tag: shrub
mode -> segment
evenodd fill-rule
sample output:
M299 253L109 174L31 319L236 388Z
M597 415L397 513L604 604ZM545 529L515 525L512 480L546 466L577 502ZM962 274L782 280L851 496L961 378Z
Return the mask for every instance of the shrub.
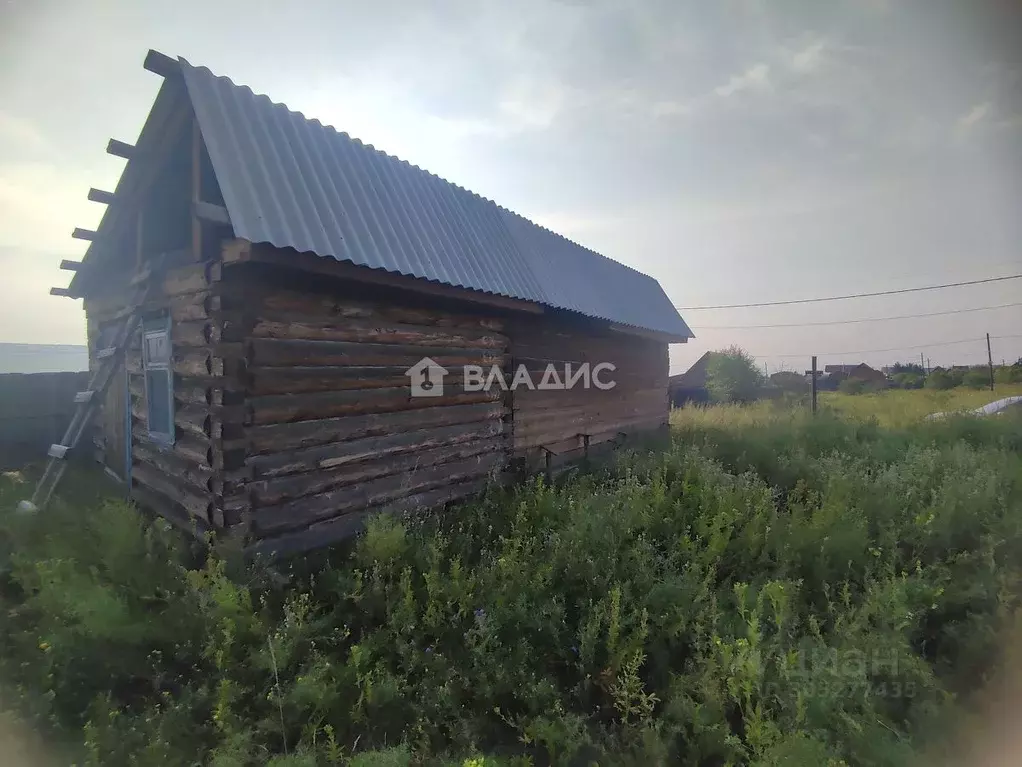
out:
M946 371L942 369L935 369L927 376L924 384L925 388L937 390L946 390L954 388L956 384L954 378Z
M775 386L786 392L799 394L803 394L809 391L811 387L810 381L804 375L789 371L781 371L770 375L769 380Z
M989 370L973 368L964 374L963 384L969 388L978 389L989 387L990 381Z
M838 389L841 393L853 395L860 394L867 390L866 382L860 379L854 378L846 378L840 382Z
M1019 606L1022 487L1022 433L1017 420L948 419L901 430L779 411L764 405L677 411L674 440L664 450L626 453L609 467L552 486L538 480L413 523L377 516L353 544L273 568L243 566L222 550L199 557L122 502L87 501L72 482L62 489L76 504L59 504L34 517L0 516L0 528L12 548L0 581L0 676L5 703L82 747L79 755L62 761L89 764L451 765L616 764L907 764L952 697L968 693L991 669L1000 629ZM9 510L12 498L0 484L0 508Z
M764 381L764 377L756 365L754 358L736 345L712 354L707 365L707 380L706 387L712 399L717 402L747 402L756 398Z
M904 373L909 373L917 375L921 377L925 377L926 372L922 366L917 363L895 363L890 369L891 374L894 376Z
M911 372L901 372L893 374L892 379L894 386L901 389L919 389L923 387L925 379L925 375L921 373Z
M995 382L999 384L1007 384L1022 383L1022 363L1017 362L1009 366L1002 366L995 368Z

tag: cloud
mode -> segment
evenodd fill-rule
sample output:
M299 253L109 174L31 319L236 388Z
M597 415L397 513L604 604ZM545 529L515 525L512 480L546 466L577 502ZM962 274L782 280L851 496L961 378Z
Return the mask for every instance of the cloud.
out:
M786 52L789 67L794 71L801 74L808 74L817 71L823 63L824 55L827 45L823 39L817 39L799 50Z
M989 102L984 102L975 105L965 114L959 118L958 123L959 128L963 130L968 130L983 121L991 111L993 105Z
M690 115L694 112L694 106L690 103L683 103L671 100L665 100L652 103L651 112L654 117L670 117Z
M101 214L101 207L89 202L86 197L86 190L90 187L87 180L49 164L28 162L0 165L0 244L28 250L42 250L63 254L73 253L83 246L71 238L70 233L75 226L93 227Z
M1022 113L1018 113L997 121L994 125L995 128L1002 130L1007 130L1012 131L1016 129L1022 128Z
M43 134L30 121L0 111L0 142L6 145L13 145L21 151L42 152L51 150L52 146Z
M744 91L753 90L765 90L770 88L770 68L768 64L761 62L754 65L739 75L733 75L726 84L715 88L714 92L719 96L727 98Z
M510 124L506 126L512 130L543 129L550 127L566 105L567 99L566 88L553 81L547 80L520 79L511 83L502 95L498 104L498 113Z

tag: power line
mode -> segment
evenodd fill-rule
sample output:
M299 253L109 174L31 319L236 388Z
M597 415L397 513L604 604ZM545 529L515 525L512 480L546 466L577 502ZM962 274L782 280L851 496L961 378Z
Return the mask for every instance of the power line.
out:
M987 340L983 337L908 346L884 349L863 350L836 352L816 352L816 356L845 356L859 354L894 352L911 350L981 342ZM759 358L791 358L800 357L804 358L811 355L804 352L796 354L753 355ZM1022 334L1010 334L998 336L990 336L991 340L1018 338L1022 338Z
M910 293L997 282L1022 278L1022 274L1011 275L937 285L836 296L815 298L728 305L719 305L684 307L675 307L681 310L686 311L720 309L749 308L814 303Z
M693 326L694 330L726 330L776 328L789 328L838 325L877 322L917 318L923 318L999 309L1022 306L1022 302L1018 302L991 306L979 307L928 313L904 315L885 317L815 322L775 324L716 326Z

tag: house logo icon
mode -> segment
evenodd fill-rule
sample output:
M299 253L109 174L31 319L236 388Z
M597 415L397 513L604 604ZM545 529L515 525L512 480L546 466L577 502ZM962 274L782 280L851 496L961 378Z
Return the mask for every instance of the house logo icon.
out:
M408 369L405 373L410 379L412 397L438 397L443 395L443 378L449 371L427 356Z

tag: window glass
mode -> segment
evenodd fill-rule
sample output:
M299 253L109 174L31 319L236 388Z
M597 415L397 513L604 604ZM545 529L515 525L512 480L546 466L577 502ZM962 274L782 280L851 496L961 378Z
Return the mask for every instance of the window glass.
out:
M147 361L150 365L164 364L168 364L170 360L170 344L167 332L147 332L145 335L145 350Z
M146 374L146 380L148 427L151 435L170 435L172 428L172 419L171 408L172 396L168 370L148 370Z
M150 438L158 442L172 443L174 439L173 410L173 374L171 368L171 351L169 317L158 320L147 320L143 327L143 363L145 382L147 425Z

